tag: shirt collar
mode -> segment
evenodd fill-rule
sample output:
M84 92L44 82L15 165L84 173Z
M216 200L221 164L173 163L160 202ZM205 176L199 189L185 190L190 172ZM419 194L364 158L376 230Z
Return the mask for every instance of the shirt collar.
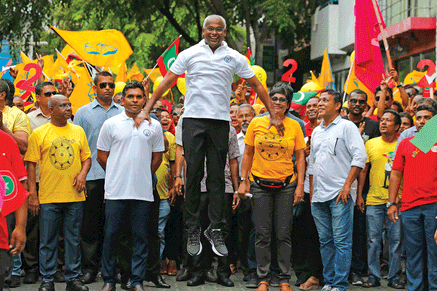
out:
M339 114L328 126L328 127L332 124L337 124L342 118ZM324 120L322 120L321 125L320 123L321 127L322 127L326 128L324 124Z
M97 100L97 98L98 97L94 98L95 99L91 102L92 106L93 109L98 106L99 106L103 108L103 107ZM108 110L113 107L117 107L116 103L112 100L111 103L110 108L109 106Z
M37 108L39 109L35 110L35 115L37 116L41 115L46 118L50 119L50 117L48 117L42 112L41 108Z
M120 113L120 115L122 120L127 120L131 119L134 120L132 118L126 115L126 111L124 109L122 113Z

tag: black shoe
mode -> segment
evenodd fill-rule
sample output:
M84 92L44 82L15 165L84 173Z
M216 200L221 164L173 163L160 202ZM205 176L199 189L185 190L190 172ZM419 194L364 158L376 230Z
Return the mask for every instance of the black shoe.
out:
M271 276L270 285L272 287L279 287L280 285L279 279L277 275L276 274L272 274Z
M87 291L90 289L86 286L85 286L83 282L78 278L74 278L67 282L66 287L66 291Z
M183 268L183 269L179 271L177 276L176 277L176 281L186 281L190 279L191 278L191 274L189 269L187 268Z
M20 286L21 285L21 281L20 276L16 275L12 275L11 278L11 280L9 284L9 288L15 288Z
M208 282L215 283L217 280L217 276L213 268L210 268L206 273L206 281Z
M219 229L212 229L210 224L210 226L204 231L205 238L206 237L211 244L212 245L212 249L216 255L221 256L226 256L228 255L228 251L225 244L223 237L222 231Z
M54 282L61 283L65 282L65 278L63 272L59 270L54 274Z
M187 251L190 256L195 256L200 254L202 250L202 245L200 241L200 229L196 228L194 229L189 229L187 230L188 236L187 247Z
M172 288L170 287L172 286L165 282L161 275L156 275L158 276L146 276L145 281L152 282L156 287L161 288Z
M195 276L191 278L191 279L187 281L187 286L197 286L201 285L205 283L204 277L202 276Z
M38 273L36 272L32 272L28 271L30 272L26 272L23 282L25 284L33 284L37 282L38 278Z
M252 272L254 273L250 273L249 276L248 280L246 284L246 288L257 288L258 286L258 280L256 272Z
M43 281L40 286L38 290L39 291L55 291L55 289L54 282L50 281Z
M131 288L131 281L130 279L126 282L122 282L120 287L122 288L120 289L126 290L130 290Z
M100 291L116 291L116 287L108 283L105 283Z
M223 286L228 287L234 287L234 283L229 279L230 278L224 275L218 275L216 283L217 283Z
M350 277L351 284L355 286L362 286L364 282L364 281L361 276L354 272L351 272Z
M95 282L96 278L97 277L93 274L95 273L89 272L85 272L82 277L81 280L84 284L90 284L94 282Z

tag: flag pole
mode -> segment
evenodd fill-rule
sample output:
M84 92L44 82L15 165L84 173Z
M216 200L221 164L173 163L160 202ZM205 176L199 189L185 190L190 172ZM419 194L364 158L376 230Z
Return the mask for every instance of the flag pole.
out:
M349 83L349 81L351 74L355 61L355 54L351 64L350 70L349 70L346 82L346 88L344 88L343 100L342 100L343 102L342 103L346 102L345 101L346 96L347 92L347 88Z
M146 78L146 82L149 78L149 77L155 68L157 67L158 63L155 64L155 65L147 76Z
M55 48L56 52L66 61L66 58L56 49L58 48ZM80 77L76 71L75 71L73 67L71 67L72 71L76 74L79 79Z
M393 69L393 67L388 44L386 36L386 30L383 28L381 16L379 12L378 6L376 2L376 0L372 0L373 6L378 23L381 33L385 51L386 51L387 59L389 67L389 69Z

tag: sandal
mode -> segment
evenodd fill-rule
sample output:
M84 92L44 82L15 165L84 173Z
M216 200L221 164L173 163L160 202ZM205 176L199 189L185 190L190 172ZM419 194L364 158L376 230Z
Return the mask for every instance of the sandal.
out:
M237 271L237 266L234 264L230 264L230 268L231 274L235 274Z
M307 281L299 286L299 289L302 290L311 290L318 289L319 287L319 281L316 277L312 276L311 276Z
M280 286L280 290L283 291L292 291L290 287L290 284L288 283L281 283Z
M161 260L161 274L167 274L168 265L167 264L167 259L163 260Z
M170 260L168 264L167 273L167 275L172 276L176 276L177 274L177 268L176 261L172 260Z
M389 287L396 289L405 289L405 285L401 283L399 279L394 279L390 281L389 281L387 285Z
M362 287L367 288L377 287L381 285L381 284L377 279L373 277L370 277L363 283Z
M269 289L269 283L265 281L262 281L258 283L258 287L256 291L268 291Z

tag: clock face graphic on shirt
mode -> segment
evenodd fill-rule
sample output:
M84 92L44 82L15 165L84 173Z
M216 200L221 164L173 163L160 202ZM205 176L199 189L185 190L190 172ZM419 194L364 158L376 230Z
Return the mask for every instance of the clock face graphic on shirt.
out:
M49 151L50 162L56 169L61 170L65 170L71 167L74 161L74 150L71 143L74 143L74 140L70 141L64 137L59 137L53 141Z
M260 155L265 159L271 161L277 160L281 158L285 154L288 149L288 144L287 140L283 137L273 133L265 133L265 134L257 138L256 141L258 144L257 149Z

